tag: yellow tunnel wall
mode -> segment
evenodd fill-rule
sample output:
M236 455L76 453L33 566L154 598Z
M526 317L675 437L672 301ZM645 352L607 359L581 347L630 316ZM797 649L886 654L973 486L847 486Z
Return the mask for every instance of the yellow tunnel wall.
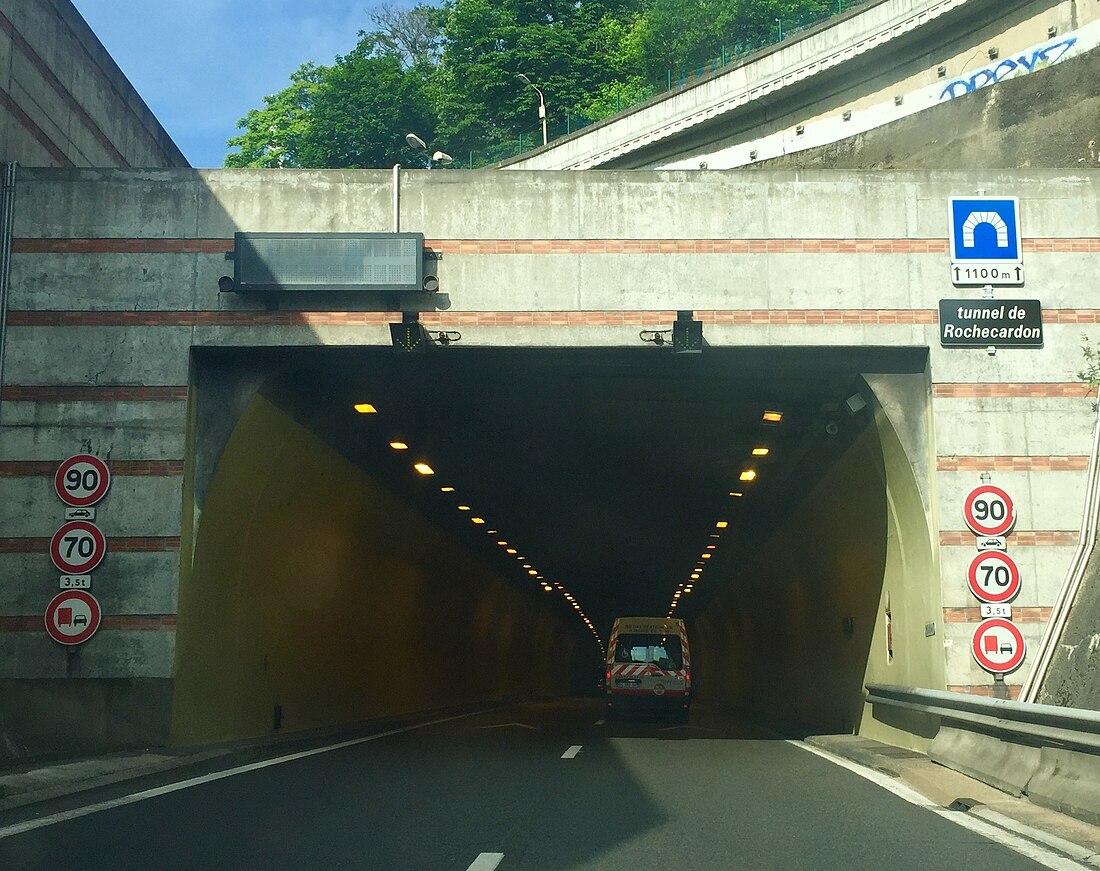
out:
M939 575L934 564L926 514L908 457L882 410L749 562L722 578L711 577L726 587L693 624L698 698L743 712L756 722L789 732L816 733L859 732L901 743L913 743L914 738L899 739L890 729L866 716L862 687L869 681L936 687L943 686L943 650L940 636L925 638L925 623L939 614ZM887 657L885 602L891 602L894 658Z
M573 615L544 606L410 508L263 397L256 397L243 414L220 459L194 534L193 562L181 572L172 726L173 742L187 744L257 736L273 731L275 705L281 706L283 732L504 699L568 694L584 664L599 657L586 633L567 624Z
M942 620L943 611L940 564L931 520L923 502L910 458L885 412L880 408L876 415L886 486L887 528L886 563L864 683L880 683L945 690L946 664ZM859 732L867 737L925 752L939 727L938 720L922 714L894 709L875 709L865 704ZM891 621L892 656L888 652L887 611ZM931 425L927 410L923 426L930 433Z

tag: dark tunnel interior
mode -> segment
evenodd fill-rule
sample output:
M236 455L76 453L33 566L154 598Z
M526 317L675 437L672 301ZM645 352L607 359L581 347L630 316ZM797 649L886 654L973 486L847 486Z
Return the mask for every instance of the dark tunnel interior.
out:
M876 401L864 373L924 373L927 353L924 348L708 348L700 355L674 355L666 348L449 348L420 355L395 353L391 348L304 348L196 350L194 373L199 434L221 432L226 451L195 461L195 557L190 582L181 583L181 634L178 652L177 726L217 672L186 667L200 641L210 657L211 616L202 602L224 596L228 562L238 563L256 524L271 528L271 518L250 525L241 512L273 510L283 491L243 498L256 471L218 489L232 463L259 462L255 454L281 450L268 422L246 446L234 415L260 401L372 483L394 505L444 537L499 584L554 624L540 629L545 643L560 648L555 632L569 635L570 674L559 690L590 689L612 621L617 615L677 615L696 635L699 688L748 709L761 704L760 688L777 676L756 668L761 686L726 675L729 657L749 657L761 639L744 624L773 613L777 645L800 645L791 610L804 607L760 561L772 565L802 549L835 552L821 571L866 575L858 605L864 662L877 607L885 550L885 482L875 426ZM441 557L437 566L413 572L422 584L444 584L455 560ZM319 522L323 492L314 497L286 496L285 503ZM508 694L517 688L502 685L469 687L470 693ZM450 702L427 693L397 707ZM186 620L205 614L202 630L189 640ZM371 549L405 548L388 532ZM521 627L499 654L523 648ZM387 585L401 585L400 570L390 565ZM820 503L808 521L799 515L815 497ZM836 728L852 727L850 711L836 717ZM855 660L842 669L861 680L862 668ZM308 564L292 584L301 598ZM214 508L223 495L233 505L228 514ZM827 528L851 511L843 529ZM217 574L215 596L202 593ZM243 648L226 638L225 654ZM268 675L272 653L264 652L262 666ZM839 542L858 528L858 542ZM241 587L238 603L255 596Z

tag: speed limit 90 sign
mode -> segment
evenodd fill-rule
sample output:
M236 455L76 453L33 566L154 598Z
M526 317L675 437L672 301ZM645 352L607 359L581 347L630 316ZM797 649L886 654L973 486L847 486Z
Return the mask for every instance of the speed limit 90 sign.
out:
M107 465L97 457L89 454L79 454L68 458L62 462L55 474L54 483L56 494L66 505L79 508L95 505L104 497L110 485L110 475Z
M1009 531L1013 526L1016 519L1014 506L1012 500L1005 491L995 486L986 484L973 489L967 496L964 503L964 519L971 531L980 536L999 536Z

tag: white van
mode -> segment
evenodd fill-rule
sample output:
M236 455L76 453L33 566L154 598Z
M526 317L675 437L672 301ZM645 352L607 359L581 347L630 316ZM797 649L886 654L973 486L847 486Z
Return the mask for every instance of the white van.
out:
M632 709L661 709L674 713L684 720L688 717L691 694L690 651L684 621L676 618L640 617L620 617L615 619L608 644L605 683L609 714Z

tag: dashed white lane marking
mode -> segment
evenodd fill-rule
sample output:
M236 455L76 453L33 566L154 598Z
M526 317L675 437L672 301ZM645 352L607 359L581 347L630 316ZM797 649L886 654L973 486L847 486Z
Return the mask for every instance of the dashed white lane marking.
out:
M798 740L789 740L786 742L841 766L891 792L910 803L930 811L947 820L981 835L1026 857L1058 871L1090 871L1088 867L985 821L962 812L952 811L938 805L908 786L886 775Z
M574 759L581 750L581 745L572 745L561 756L562 759Z
M601 726L605 724L605 719L601 719L595 722L596 727L597 726Z
M504 853L481 853L468 868L467 871L494 871L498 866L504 857Z
M485 711L478 711L444 718L295 753L213 773L142 791L118 798L0 828L0 839L58 823L126 805L256 770L316 755L443 723L474 716Z

